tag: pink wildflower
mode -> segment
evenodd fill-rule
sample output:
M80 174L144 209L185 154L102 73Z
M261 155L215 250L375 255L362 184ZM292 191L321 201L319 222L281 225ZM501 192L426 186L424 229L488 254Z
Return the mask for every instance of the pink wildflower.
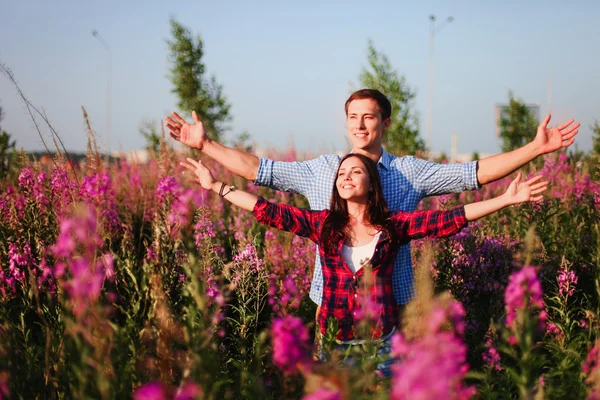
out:
M299 367L309 365L311 360L310 355L310 351L311 347L309 342L310 338L309 332L302 322L300 318L292 316L287 316L282 318L277 318L273 320L272 332L273 348L273 361L275 365L282 369L284 373L289 374L297 371Z
M149 383L144 385L140 387L134 392L133 396L133 400L166 400L167 398L165 391L162 384L158 382L154 383Z
M310 393L303 397L303 400L342 400L342 394L337 390L329 388L322 387Z
M572 296L575 290L575 285L576 287L579 278L575 275L574 271L568 271L565 269L561 269L559 272L558 277L559 295Z
M395 335L393 339L394 355L400 357L400 361L392 366L393 378L390 398L395 400L412 399L435 400L444 398L461 399L468 399L475 394L475 387L464 387L463 382L464 377L468 370L468 366L466 362L466 346L452 332L439 332L435 334L428 334L419 340L409 343L400 335Z
M543 296L541 286L534 267L527 266L516 272L511 275L509 281L505 294L505 306L507 315L506 324L514 331L517 327L517 313L527 310L537 315L541 329L545 326L546 315L544 308Z

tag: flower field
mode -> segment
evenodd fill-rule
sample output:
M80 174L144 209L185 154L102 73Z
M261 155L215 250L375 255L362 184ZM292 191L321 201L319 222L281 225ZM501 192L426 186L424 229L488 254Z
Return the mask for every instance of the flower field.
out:
M91 152L85 163L73 166L61 157L44 164L21 156L6 179L0 182L0 398L188 399L293 398L316 399L505 399L600 399L600 200L597 161L558 154L537 161L528 173L542 173L551 183L543 203L509 208L475 223L452 238L414 241L413 251L418 297L403 312L403 329L393 337L393 379L378 376L377 341L366 341L359 353L345 354L332 350L327 364L313 361L316 306L308 299L315 253L312 242L259 225L250 213L233 208L226 201L194 184L179 166L181 155L165 149L147 164L105 161ZM476 191L425 199L420 208L443 208L487 198L504 190L509 178ZM275 201L306 207L305 198L256 187L205 160L218 179ZM359 326L367 333L376 313L365 296ZM332 322L322 342L326 349L333 349L336 327ZM276 160L294 160L296 154L272 154Z

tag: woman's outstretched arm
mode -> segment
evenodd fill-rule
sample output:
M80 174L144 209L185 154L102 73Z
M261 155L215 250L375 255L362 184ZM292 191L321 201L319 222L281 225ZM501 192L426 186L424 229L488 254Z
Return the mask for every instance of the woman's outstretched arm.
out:
M543 199L542 193L547 189L548 182L545 181L539 182L542 177L541 175L536 176L524 182L521 182L522 176L520 171L514 180L510 184L505 193L495 198L465 205L465 216L468 221L472 221L488 215L505 207L526 202L536 202Z
M328 210L320 211L313 211L299 208L284 204L276 204L268 201L263 198L246 192L242 190L237 190L218 181L213 177L211 172L201 162L188 158L186 163L182 162L180 164L191 171L196 175L201 186L206 189L214 191L233 204L241 208L251 211L259 223L296 234L296 235L308 238L317 243L319 238L318 232L321 223L328 214Z
M525 182L521 182L521 174L519 173L509 186L505 193L495 198L443 211L418 211L410 213L400 212L392 216L392 220L399 236L402 241L407 241L427 236L434 237L444 237L452 235L459 231L470 221L486 216L503 208L512 205L532 201L539 201L544 197L540 195L547 189L547 182L538 182L542 176L537 176Z

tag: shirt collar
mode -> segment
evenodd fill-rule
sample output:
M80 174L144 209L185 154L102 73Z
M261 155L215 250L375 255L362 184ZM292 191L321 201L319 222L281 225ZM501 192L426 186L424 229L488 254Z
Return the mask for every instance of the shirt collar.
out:
M387 170L391 169L390 168L390 165L392 160L392 156L385 151L386 150L382 148L382 153L379 160L378 161L378 165L379 163Z
M382 148L382 153L380 158L378 162L379 163L387 170L389 171L392 158L391 155L386 152L385 149Z

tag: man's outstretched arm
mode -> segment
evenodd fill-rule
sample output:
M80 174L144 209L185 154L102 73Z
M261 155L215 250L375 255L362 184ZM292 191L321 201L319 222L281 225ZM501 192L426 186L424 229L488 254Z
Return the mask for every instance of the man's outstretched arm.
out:
M256 180L260 162L257 156L235 149L227 147L210 139L206 133L203 123L199 120L195 111L193 111L192 116L194 120L194 125L189 124L175 112L172 113L173 118L166 116L166 126L172 138L190 147L198 149L235 174L252 181Z
M555 128L548 128L551 116L550 113L538 127L536 136L533 141L518 149L508 152L481 159L478 163L477 178L479 183L483 185L505 177L541 155L550 153L562 148L570 146L574 141L574 137L578 133L579 123L575 123L572 119Z

